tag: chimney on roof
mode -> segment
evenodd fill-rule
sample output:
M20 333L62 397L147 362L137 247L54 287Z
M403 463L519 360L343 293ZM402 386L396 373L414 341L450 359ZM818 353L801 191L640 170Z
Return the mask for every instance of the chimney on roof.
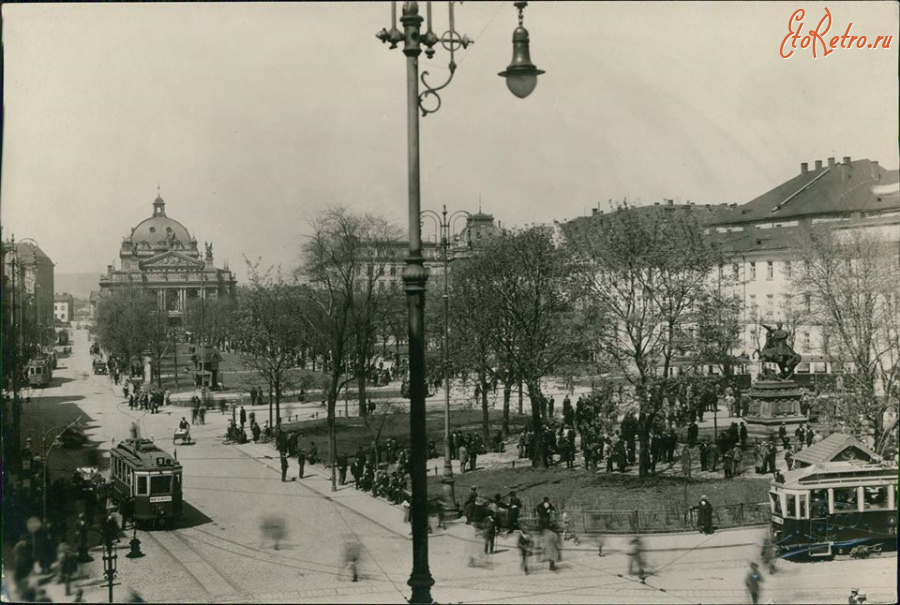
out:
M808 163L803 161L800 165L801 176L808 173Z
M816 171L820 171L822 168L822 160L816 160L815 163L815 169Z
M672 206L674 205L674 200L672 199L668 199L667 201L667 205Z
M850 165L851 161L851 157L849 156L844 156L843 159L843 164L846 165Z
M656 206L659 206L660 204L660 202L654 202L655 207Z
M828 159L827 157L828 163L828 167L830 168L834 168L836 164L835 162L835 158L833 157L829 157Z

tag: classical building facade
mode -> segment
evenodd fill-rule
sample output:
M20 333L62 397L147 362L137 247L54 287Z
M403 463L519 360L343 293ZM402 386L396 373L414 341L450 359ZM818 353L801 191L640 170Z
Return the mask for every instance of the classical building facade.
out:
M165 215L165 201L159 196L154 200L152 216L142 221L122 240L119 252L121 266L118 270L112 265L107 266L107 274L100 279L100 292L102 296L121 288L142 287L157 295L160 305L168 314L170 324L179 325L192 300L234 295L236 281L228 267L215 268L212 243L206 243L203 252L198 248L198 242L181 223Z

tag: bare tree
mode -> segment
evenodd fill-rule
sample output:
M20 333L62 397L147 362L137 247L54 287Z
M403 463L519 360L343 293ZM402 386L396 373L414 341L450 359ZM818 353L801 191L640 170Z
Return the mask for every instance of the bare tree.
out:
M883 414L896 394L900 377L900 307L900 282L897 278L899 259L896 246L877 236L855 229L837 231L813 228L806 232L801 243L802 257L807 260L795 280L796 289L810 301L813 321L821 327L824 354L830 362L842 375L846 391L834 398L838 406L834 411L851 429L858 432L873 426L877 447L884 447Z
M568 266L560 250L555 246L549 229L536 227L517 232L505 232L495 238L482 253L469 260L470 270L480 277L486 291L489 308L471 308L474 313L491 313L496 326L508 330L508 342L516 344L504 351L512 373L524 381L531 404L532 427L536 435L532 461L534 466L544 465L543 455L541 405L543 399L542 378L552 373L558 365L579 349L580 333L574 329L573 310L568 291Z
M686 345L684 330L693 319L692 310L704 290L711 271L721 263L721 256L690 209L662 207L630 208L624 205L610 214L591 216L564 225L567 247L575 265L576 286L583 302L586 316L592 320L598 332L595 344L602 362L609 362L634 386L643 422L639 428L642 451L646 449L649 429L658 413L661 397L653 397L649 387L656 379L658 367L664 378L669 376L673 356ZM643 463L640 468L641 477L645 471Z
M739 361L736 351L741 342L742 327L740 322L742 307L740 296L730 290L727 284L722 284L717 280L712 286L706 288L699 293L694 316L694 335L692 346L695 359L698 364L717 366L727 381L731 381L735 373L735 368Z
M139 360L143 352L152 346L158 354L156 358L158 376L159 360L164 351L159 338L161 315L165 314L160 308L157 297L143 287L131 286L116 291L102 298L98 306L96 327L99 343L106 351L123 360L130 373L134 361Z
M499 328L504 319L501 306L490 283L490 276L485 273L488 263L475 261L460 261L458 269L452 273L451 324L453 328L450 350L453 368L470 370L476 377L478 397L482 412L482 435L485 445L491 442L488 407L488 395L496 365L496 348L499 343Z
M236 331L242 343L242 356L247 366L253 369L268 385L270 394L270 426L281 426L280 404L285 391L290 387L289 370L293 367L297 355L305 343L304 336L300 322L301 314L297 287L286 282L278 268L270 268L264 271L256 264L247 261L248 275L248 285L239 289L236 316ZM274 402L274 419L271 413Z
M335 432L335 405L340 390L353 376L347 377L349 362L353 359L357 369L355 375L359 385L359 415L366 416L365 389L366 371L375 339L375 322L383 307L387 306L391 297L401 295L398 288L388 286L384 278L388 267L395 263L395 245L398 235L397 229L380 217L353 214L342 207L326 210L313 224L313 233L302 247L302 263L296 274L308 285L302 289L304 328L314 343L313 347L329 360L330 376L326 398L332 470L336 451ZM336 489L334 472L332 472L332 488Z

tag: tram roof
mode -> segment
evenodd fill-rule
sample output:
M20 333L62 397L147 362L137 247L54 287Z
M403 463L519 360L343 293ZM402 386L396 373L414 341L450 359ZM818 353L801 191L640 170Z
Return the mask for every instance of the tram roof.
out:
M128 439L119 443L113 451L131 464L144 470L165 469L180 469L181 465L179 461L157 446L151 439Z
M772 486L790 489L807 489L818 486L838 486L845 485L850 486L860 484L868 480L878 480L886 478L897 478L897 466L891 462L885 461L880 463L857 460L850 461L828 462L795 469L784 474L784 483L778 483L772 480Z

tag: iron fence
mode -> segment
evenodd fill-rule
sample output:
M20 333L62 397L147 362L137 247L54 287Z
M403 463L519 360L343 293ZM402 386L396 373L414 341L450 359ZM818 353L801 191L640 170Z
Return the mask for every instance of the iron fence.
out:
M569 516L569 531L574 533L589 534L648 533L678 531L691 531L697 529L697 507L669 507L664 509L650 510L584 510L577 507L566 507L565 511ZM769 524L771 514L768 502L729 504L713 507L713 526L718 529L730 527L744 527ZM533 509L525 509L520 520L523 526L533 525L537 526L537 516ZM561 524L562 510L560 507L554 521Z

